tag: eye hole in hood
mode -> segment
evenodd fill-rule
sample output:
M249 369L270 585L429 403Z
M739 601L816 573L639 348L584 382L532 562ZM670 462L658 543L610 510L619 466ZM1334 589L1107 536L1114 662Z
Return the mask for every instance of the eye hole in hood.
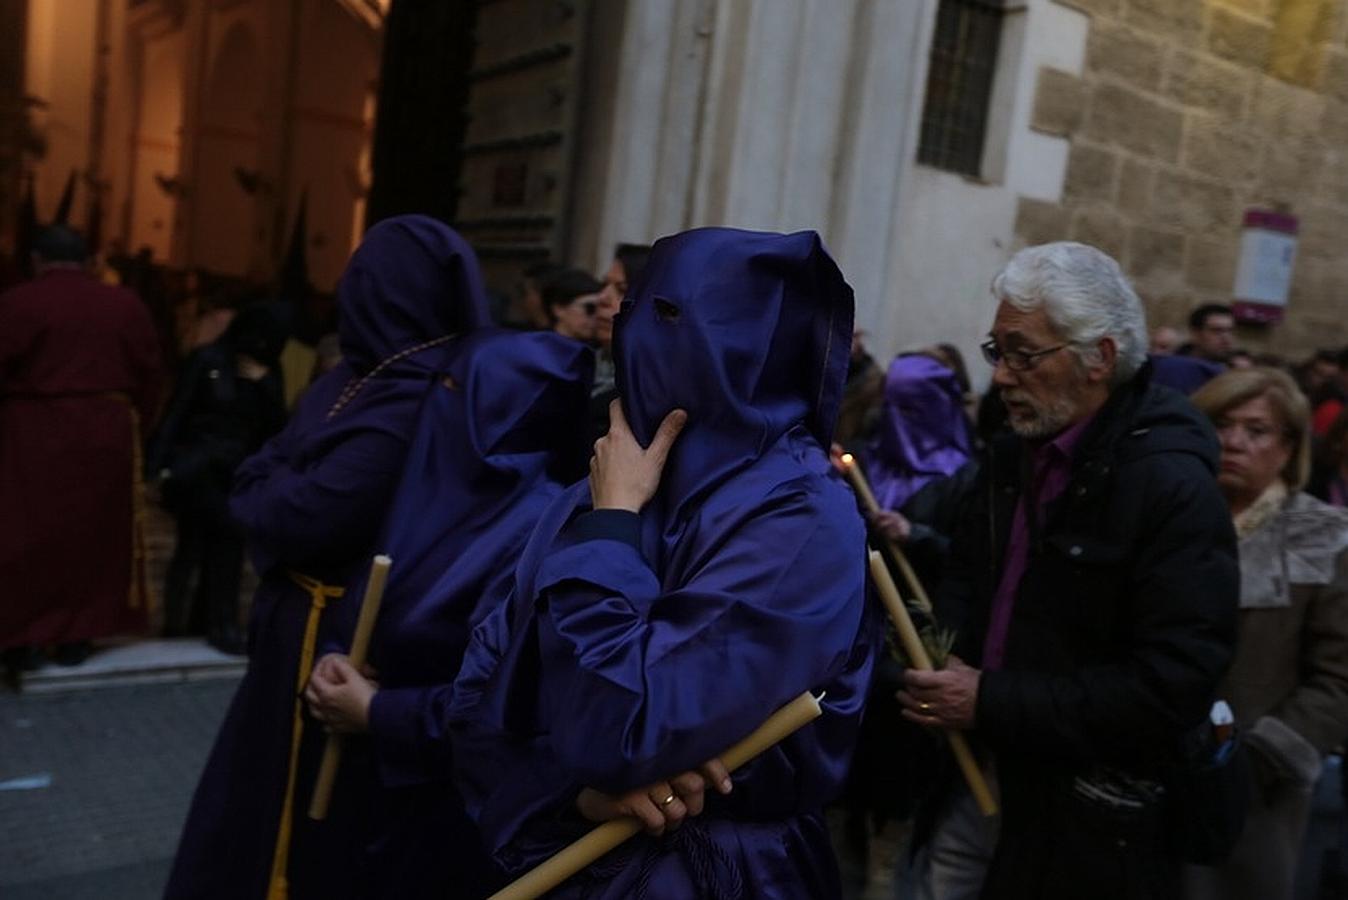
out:
M671 323L675 323L679 320L681 313L679 306L665 298L661 297L654 297L653 300L655 307L657 317L662 321Z
M705 227L660 240L653 249L649 263L615 324L613 351L618 388L627 420L640 444L647 447L661 421L672 409L683 408L690 416L665 469L668 489L677 495L705 485L752 461L789 429L802 425L825 447L830 440L849 360L853 313L852 292L814 231L787 235Z

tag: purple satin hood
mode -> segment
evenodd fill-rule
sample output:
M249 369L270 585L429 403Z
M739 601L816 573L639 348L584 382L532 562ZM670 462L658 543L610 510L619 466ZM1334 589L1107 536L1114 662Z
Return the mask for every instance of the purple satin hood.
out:
M687 503L749 465L791 428L804 427L823 448L830 444L848 365L853 317L853 293L816 233L805 231L787 235L722 228L700 228L657 241L648 264L615 322L614 353L617 385L625 416L639 442L648 445L664 416L677 407L688 411L689 419L665 466L658 503L675 515Z
M439 337L468 332L490 324L486 295L476 258L469 244L450 227L425 215L405 215L383 220L369 230L350 260L337 287L338 329L343 359L361 374L394 354Z
M883 415L876 434L868 444L866 462L873 489L882 508L895 510L928 482L951 475L965 464L973 454L970 430L957 377L951 370L923 354L896 357L886 375Z

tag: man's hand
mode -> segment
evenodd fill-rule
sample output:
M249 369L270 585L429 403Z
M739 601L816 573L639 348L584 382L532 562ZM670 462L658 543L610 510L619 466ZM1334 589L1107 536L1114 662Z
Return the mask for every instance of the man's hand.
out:
M847 464L843 460L846 450L841 444L835 441L830 444L829 455L830 463L837 472L845 476L847 473Z
M265 377L270 370L266 365L245 354L238 354L237 359L237 374L244 379L251 381L258 381Z
M576 808L589 821L602 822L628 816L638 818L647 833L657 836L675 828L687 817L699 815L704 809L706 788L712 787L720 793L729 794L732 788L730 776L720 760L714 757L697 770L686 772L669 781L661 781L616 797L585 787L577 797Z
M906 688L896 694L903 707L903 717L924 726L948 729L967 730L974 726L977 696L981 671L969 666L953 654L948 660L945 668L938 671L905 670L903 677Z
M648 448L643 449L633 435L622 413L620 401L614 400L610 406L611 423L609 432L595 443L589 478L594 509L624 509L637 513L648 502L658 488L662 471L672 445L687 421L687 414L682 410L673 410L663 420Z
M895 543L900 544L906 543L911 534L912 524L902 515L896 511L886 510L880 510L870 517L871 523L882 536Z
M342 733L358 733L368 731L369 707L379 686L356 670L345 655L333 653L323 656L315 666L304 695L312 715L332 731Z

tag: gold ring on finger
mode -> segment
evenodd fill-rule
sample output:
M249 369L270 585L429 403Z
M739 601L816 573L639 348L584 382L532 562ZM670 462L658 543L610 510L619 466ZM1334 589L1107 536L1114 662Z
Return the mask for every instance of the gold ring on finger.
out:
M678 796L674 793L671 793L670 795L661 801L660 800L659 806L662 808L666 807L676 800Z
M919 703L919 708L922 712L927 713L932 710L932 704L924 701Z

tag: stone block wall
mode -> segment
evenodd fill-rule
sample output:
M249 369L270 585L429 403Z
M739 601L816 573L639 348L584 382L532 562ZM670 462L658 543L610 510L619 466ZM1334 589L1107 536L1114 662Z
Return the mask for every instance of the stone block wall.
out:
M1299 252L1286 320L1277 327L1242 329L1241 344L1299 357L1318 347L1348 344L1348 0L1054 0L1091 16L1085 71L1081 76L1045 68L1038 78L1032 127L1071 140L1071 151L1061 204L1021 198L1015 227L1020 245L1067 238L1091 243L1116 256L1144 296L1152 325L1182 325L1189 309L1203 302L1229 302L1239 255L1242 215L1248 207L1278 208L1301 218Z

